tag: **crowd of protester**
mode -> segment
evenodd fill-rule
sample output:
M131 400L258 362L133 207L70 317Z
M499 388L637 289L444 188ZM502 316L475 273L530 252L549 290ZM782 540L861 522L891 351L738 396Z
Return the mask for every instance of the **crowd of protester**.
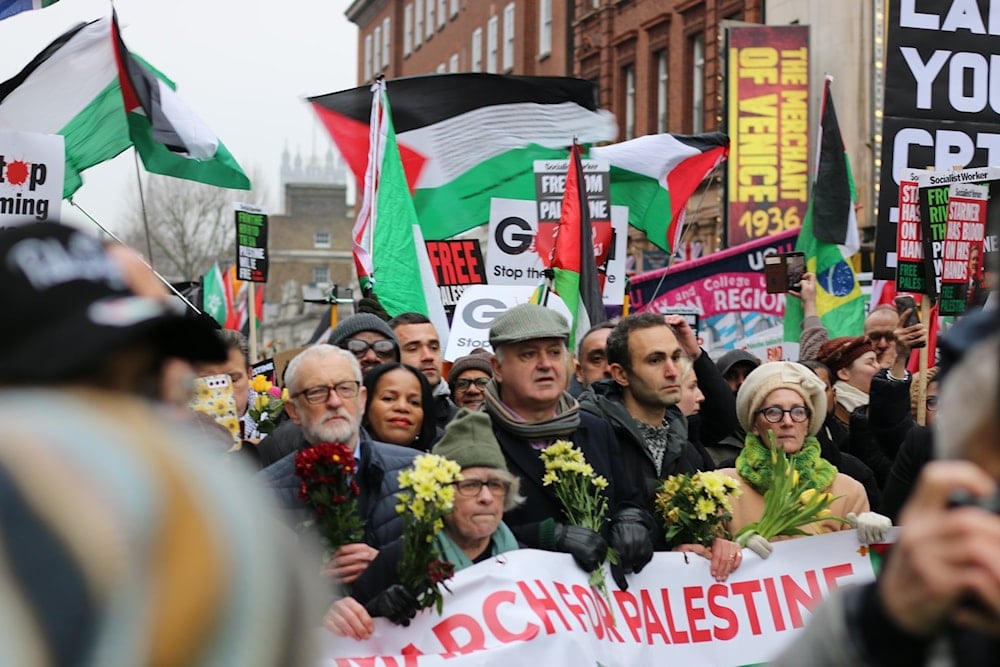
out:
M743 349L711 357L683 317L641 312L594 326L569 350L570 323L549 307L523 303L500 314L489 329L490 347L444 364L440 334L422 314L359 313L342 319L324 343L306 347L274 379L288 391L283 414L266 433L251 413L258 399L245 337L172 312L166 294L127 278L119 256L85 234L51 222L0 231L0 269L5 273L2 301L25 319L0 333L3 434L0 438L0 481L7 562L4 610L31 623L0 624L0 664L62 664L74 656L92 656L91 664L308 664L311 628L322 623L336 635L360 640L371 635L375 616L406 625L418 604L397 578L403 521L396 509L400 474L422 452L433 452L461 466L455 505L434 541L441 556L460 570L518 547L565 553L585 572L601 567L610 549L618 556L610 571L621 590L661 550L687 551L707 559L712 576L723 582L739 568L745 555L737 542L720 536L710 546L669 543L653 505L656 489L670 475L717 469L742 485L728 526L731 533L760 518L773 477L771 443L784 451L803 484L836 497L830 511L844 521L817 520L806 534L856 528L860 542L881 542L894 522L902 528L882 581L835 596L799 640L818 664L917 664L944 643L956 664L996 664L1000 615L1000 518L976 504L994 493L1000 476L997 383L998 318L989 308L964 319L942 340L942 365L912 376L906 363L929 335L923 323L905 327L895 309L875 308L855 336L830 338L815 313L815 276L805 274L800 295L805 311L799 361L762 361ZM343 443L354 453L363 535L323 556L295 470L296 453L324 441ZM546 483L539 452L557 439L570 441L607 482L608 522L600 531L572 524ZM233 447L185 407L194 377L228 375L241 427ZM754 539L749 547L765 558L775 545ZM951 510L956 489L967 492L969 506ZM27 487L44 473L47 498ZM908 662L891 661L902 640Z

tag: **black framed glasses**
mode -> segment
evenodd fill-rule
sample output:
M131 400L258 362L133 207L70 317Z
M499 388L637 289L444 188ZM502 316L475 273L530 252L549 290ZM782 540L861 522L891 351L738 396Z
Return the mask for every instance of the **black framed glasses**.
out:
M784 415L788 414L794 423L801 423L807 421L810 416L810 410L803 406L796 406L790 409L784 409L777 406L771 406L759 410L758 414L762 415L767 422L772 423L779 423L784 419Z
M484 486L488 488L492 495L497 496L502 496L506 495L510 488L510 484L505 481L497 479L482 480L474 479L465 479L453 483L460 495L467 497L477 497Z
M345 381L332 385L323 385L310 387L293 395L292 398L296 398L300 396L304 397L307 403L314 404L324 403L329 400L331 391L335 392L340 399L352 399L358 396L361 384L359 381L352 380L350 381Z
M473 384L480 389L485 389L491 378L489 377L482 377L473 379L465 378L456 380L455 385L455 389L456 391L469 389Z
M371 348L380 359L395 358L396 354L396 343L390 340L380 340L370 343L364 340L358 339L349 339L341 343L340 347L349 351L357 357L363 357Z
M874 342L878 342L880 340L884 340L891 343L895 341L896 337L894 333L890 331L872 331L866 335Z

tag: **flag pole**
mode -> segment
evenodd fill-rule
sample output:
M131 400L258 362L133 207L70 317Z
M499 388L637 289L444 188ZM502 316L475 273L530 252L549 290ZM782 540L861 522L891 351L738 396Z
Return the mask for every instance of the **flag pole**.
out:
M145 204L142 184L141 179L141 173L139 169L139 158L137 152L133 150L134 163L136 172L139 198L144 229L146 238L147 250L149 261L148 265L152 268L154 261L147 212Z
M104 233L134 254L153 274L160 281L176 296L197 314L202 314L202 311L198 308L189 300L166 279L154 269L152 265L138 252L126 243L119 237L100 223L92 216L71 198L68 201L84 215Z
M249 349L250 357L253 362L259 361L258 354L256 317L257 319L256 306L256 282L249 282L249 289L247 290L248 306L249 342Z

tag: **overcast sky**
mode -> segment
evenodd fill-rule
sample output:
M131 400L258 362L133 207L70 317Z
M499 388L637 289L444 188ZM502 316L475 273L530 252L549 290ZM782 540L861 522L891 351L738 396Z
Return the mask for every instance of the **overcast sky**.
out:
M126 45L172 79L183 100L215 131L247 172L255 168L266 180L271 212L278 213L281 154L286 146L307 158L315 150L322 160L332 143L303 98L356 86L357 28L343 16L349 0L115 0ZM111 9L108 0L62 0L50 8L22 14L5 21L18 21L17 45L4 44L5 55L0 65L0 81L10 78L54 37L80 20L92 19ZM73 198L84 209L115 231L121 231L123 201L136 177L132 148L114 160L83 172L84 185ZM64 217L85 220L64 201ZM53 102L58 103L58 91L53 91Z

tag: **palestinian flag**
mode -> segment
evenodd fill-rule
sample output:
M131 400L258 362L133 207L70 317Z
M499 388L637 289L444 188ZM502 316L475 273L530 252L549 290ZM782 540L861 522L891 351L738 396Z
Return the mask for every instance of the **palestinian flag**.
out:
M113 16L113 37L122 98L127 116L129 134L147 170L154 173L197 181L219 187L246 190L251 188L249 179L217 137L180 98L169 83L155 74L154 70L128 51L122 39L116 12Z
M373 131L362 202L354 231L355 245L354 251L359 281L365 289L373 291L386 311L393 317L406 312L418 312L427 316L435 326L445 346L449 327L408 186L394 129L394 120L385 81L378 81L371 89L370 113Z
M202 310L213 317L222 327L229 321L232 305L218 263L214 263L212 267L206 272L202 279Z
M579 146L575 143L572 148L551 266L553 273L553 291L566 303L572 316L569 349L575 351L577 342L594 325L606 319L597 273L597 268L592 240L592 228L590 219Z
M113 158L134 144L130 126L125 113L116 55L118 41L109 16L92 22L75 26L56 39L32 59L17 75L0 84L0 126L19 131L62 135L65 140L66 160L63 196L69 198L82 184L81 171ZM173 156L190 164L180 171L159 171L168 175L219 185L210 175L220 169L233 175L226 187L249 188L249 181L220 142L216 160L199 161Z
M859 244L855 213L855 187L830 91L831 77L826 77L821 113L820 146L810 200L796 243L796 250L805 253L807 270L817 276L817 312L831 338L856 335L863 330L865 311L861 289L848 258L858 250ZM801 301L792 297L786 300L784 335L785 341L799 341L803 316Z
M610 193L612 204L629 206L629 223L644 232L651 242L664 250L673 251L679 243L685 208L688 201L703 180L729 156L729 137L721 132L696 135L681 135L663 134L649 135L612 145L592 148L589 157L610 162Z
M399 153L424 237L431 240L445 239L488 222L491 197L535 200L534 159L563 159L575 136L582 144L613 140L618 128L612 113L598 109L595 86L590 82L572 78L507 76L477 73L464 73L406 78L389 81ZM371 93L366 86L309 99L359 183L364 183L370 144Z

